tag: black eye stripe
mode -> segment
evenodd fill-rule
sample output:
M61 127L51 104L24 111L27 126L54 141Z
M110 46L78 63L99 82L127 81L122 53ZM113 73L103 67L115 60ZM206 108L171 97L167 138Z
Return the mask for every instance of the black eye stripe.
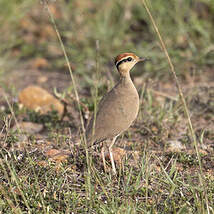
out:
M122 62L132 61L134 59L131 57L127 57L129 58L126 58L116 63L116 67L118 68L120 64L124 63Z

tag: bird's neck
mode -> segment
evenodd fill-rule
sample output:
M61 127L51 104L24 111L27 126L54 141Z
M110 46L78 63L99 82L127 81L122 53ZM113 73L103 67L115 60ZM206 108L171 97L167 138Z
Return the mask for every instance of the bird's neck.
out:
M120 81L118 82L122 83L123 86L132 86L130 85L134 86L134 85L130 76L129 70L128 72L120 73Z
M126 70L124 70L120 71L122 70L119 71L120 75L120 80L123 81L130 81L131 80L130 73L130 72Z
M120 77L125 78L130 78L130 71L126 69L120 69L119 71Z

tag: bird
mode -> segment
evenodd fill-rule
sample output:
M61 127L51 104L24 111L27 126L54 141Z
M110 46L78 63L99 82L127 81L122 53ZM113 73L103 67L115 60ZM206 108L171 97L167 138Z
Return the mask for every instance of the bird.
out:
M119 80L113 88L105 95L103 97L98 105L97 112L95 112L90 121L86 129L86 136L87 144L91 146L102 142L108 139L112 139L111 143L109 147L109 151L112 168L113 173L116 174L116 170L113 156L112 152L112 148L118 136L129 128L138 115L139 107L139 96L137 91L130 76L130 71L138 62L142 62L148 59L146 58L142 58L137 56L133 53L123 53L118 55L115 59L115 65L118 71L120 76ZM102 156L104 164L104 170L105 168L105 162L104 151L102 151Z

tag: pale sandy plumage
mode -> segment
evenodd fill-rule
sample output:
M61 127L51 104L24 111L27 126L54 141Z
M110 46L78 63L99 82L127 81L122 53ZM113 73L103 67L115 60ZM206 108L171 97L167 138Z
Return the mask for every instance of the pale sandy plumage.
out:
M86 136L88 144L91 145L104 141L104 140L114 138L113 142L109 149L112 165L113 171L116 172L115 167L113 161L113 157L111 153L111 149L117 136L129 128L137 116L139 108L139 96L137 91L131 79L129 71L136 63L145 60L138 57L132 53L124 53L119 55L115 59L115 64L117 68L120 75L120 79L118 83L103 97L98 106L98 110L95 117L93 116L86 130ZM93 119L96 118L96 121Z

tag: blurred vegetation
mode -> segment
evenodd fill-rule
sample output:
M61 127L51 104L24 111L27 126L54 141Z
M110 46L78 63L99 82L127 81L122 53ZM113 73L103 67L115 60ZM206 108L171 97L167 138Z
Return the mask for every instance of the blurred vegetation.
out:
M112 68L113 64L113 58L118 54L122 52L135 52L137 55L150 57L153 61L145 64L145 70L153 77L169 79L168 64L162 51L155 33L146 13L141 1L133 0L103 1L97 0L91 1L87 0L83 1L73 0L71 1L49 1L50 7L54 16L72 65L76 72L85 79L88 83L92 83L90 74L95 70L96 60L96 40L99 40L99 56L100 72L106 73L106 69ZM151 2L147 1L167 46L178 73L185 77L185 73L193 69L196 73L201 72L201 68L213 65L214 48L213 44L214 38L214 2L207 0L195 0L167 1L155 0ZM0 0L0 14L1 36L0 40L1 44L0 51L2 58L0 63L13 65L12 61L26 62L29 58L40 57L47 59L50 66L50 70L56 70L65 69L65 61L60 46L44 5L44 1L20 0L8 1ZM141 75L142 72L138 70L137 75Z
M80 122L75 99L72 95L73 86L70 82L69 73L63 53L43 0L38 1L28 0L16 0L10 1L0 0L0 95L0 129L0 181L0 213L73 213L73 211L80 213L204 213L214 210L212 206L214 191L213 158L213 103L214 91L212 74L214 63L214 0L160 0L146 1L155 19L180 79L183 80L185 95L198 142L203 166L203 180L198 170L198 160L193 146L185 117L170 74L168 64L141 0L119 0L115 1L93 0L49 0L49 8L55 19L76 78L82 104L82 110L86 124L94 106L97 94L99 98L112 86L108 83L118 77L114 64L114 57L123 52L133 52L140 56L147 56L152 60L142 65L137 65L133 73L135 84L139 92L141 102L139 115L133 126L117 141L117 146L124 149L127 145L136 155L137 162L131 158L125 161L116 178L110 173L104 173L99 155L90 154L90 165L86 163L85 147L74 146L72 139L79 134ZM22 82L23 89L28 84L36 83L56 94L60 92L66 103L65 117L61 119L53 112L45 116L22 108L15 98L21 88L19 82ZM15 123L14 114L19 122L27 121L43 124L44 130L37 135L32 133L27 139L27 149L21 147L21 135L11 130ZM48 148L60 151L64 149L69 150L69 158L59 166L46 153ZM179 142L182 146L178 152L169 147ZM13 109L8 109L8 104L4 98L5 93ZM37 77L32 80L32 72ZM167 90L159 90L159 82L162 88ZM200 185L202 179L205 185Z

